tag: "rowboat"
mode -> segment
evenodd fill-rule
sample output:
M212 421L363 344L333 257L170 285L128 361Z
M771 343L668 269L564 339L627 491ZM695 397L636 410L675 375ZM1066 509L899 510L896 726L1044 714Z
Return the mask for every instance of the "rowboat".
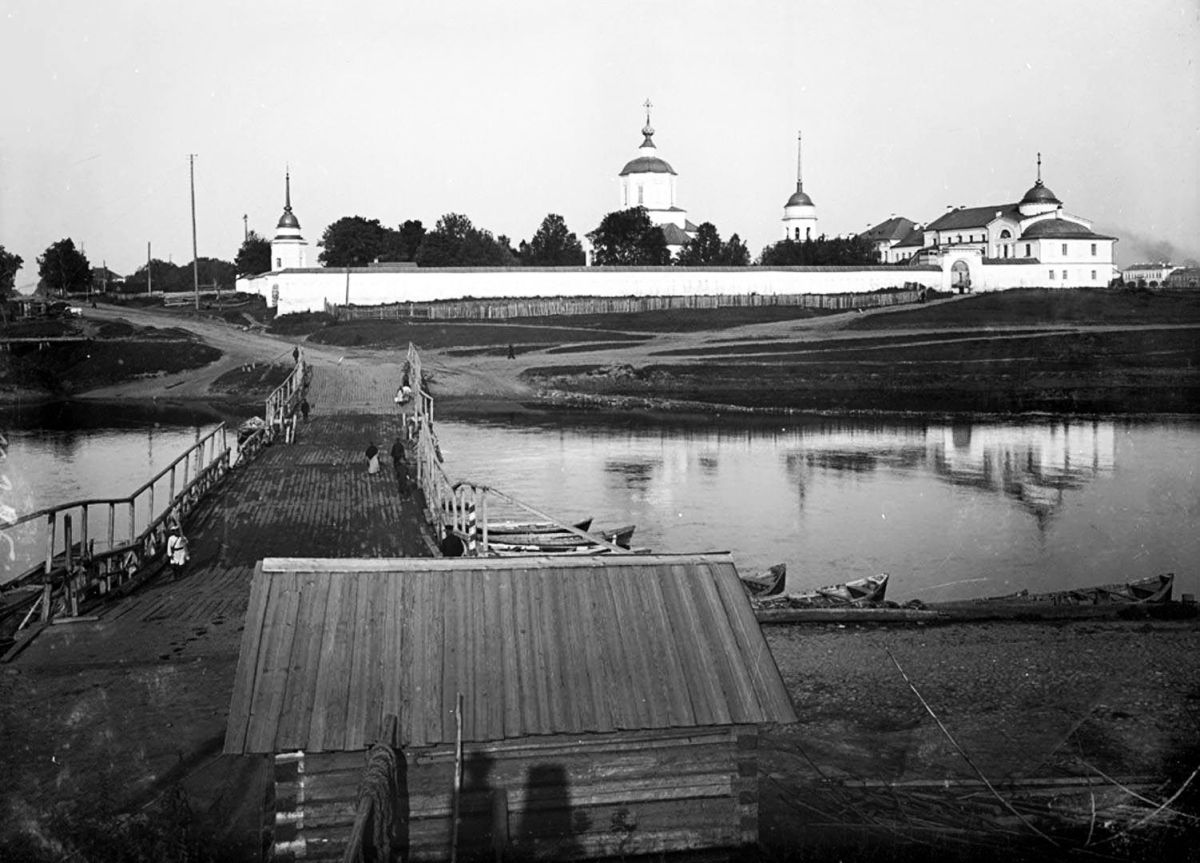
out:
M755 607L764 609L779 608L864 608L873 607L884 602L889 575L883 573L849 581L841 584L819 588L815 591L780 595L754 600Z
M1081 606L1111 604L1153 604L1170 603L1173 591L1174 573L1167 573L1118 584L1112 584L1050 592L1041 594L1032 594L1027 590L1005 595L968 600L963 603L938 603L939 606L968 604Z
M506 536L512 534L534 534L538 535L553 534L569 534L562 525L554 522L489 522L487 528L489 535ZM572 525L576 529L586 532L590 529L593 518L589 517ZM506 537L505 541L509 541Z
M783 591L786 580L786 564L781 563L770 567L766 572L754 575L741 576L741 580L745 588L751 597L758 597L763 598L778 595Z
M628 549L635 529L635 525L628 525L616 529L594 532L589 535L591 539L569 532L558 534L521 534L504 535L498 540L493 540L489 529L488 551L503 554L544 554L567 553L587 553L606 550L606 544Z

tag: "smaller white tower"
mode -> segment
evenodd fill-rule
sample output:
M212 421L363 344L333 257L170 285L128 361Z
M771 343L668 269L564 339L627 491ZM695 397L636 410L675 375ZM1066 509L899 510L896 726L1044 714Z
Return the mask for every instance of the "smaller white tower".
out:
M1023 218L1054 212L1062 207L1062 203L1049 188L1044 185L1041 176L1041 156L1040 151L1037 155L1037 178L1034 186L1029 189L1018 204L1018 209Z
M285 204L284 211L278 223L276 232L271 242L272 271L306 267L306 242L302 237L298 220L292 211L290 200L290 170L285 175Z
M797 178L796 191L790 196L785 205L783 219L783 238L801 242L816 236L817 216L815 206L811 198L803 191L802 168L801 134L798 132L797 153Z

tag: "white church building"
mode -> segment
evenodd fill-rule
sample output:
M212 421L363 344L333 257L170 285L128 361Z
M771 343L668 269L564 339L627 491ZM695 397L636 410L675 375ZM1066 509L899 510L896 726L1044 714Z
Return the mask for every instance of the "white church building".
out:
M646 121L642 130L643 140L633 158L626 163L619 174L621 189L621 209L643 206L652 222L661 228L672 256L676 255L687 241L695 237L697 226L688 220L686 209L678 206L676 199L676 172L668 162L660 156L653 140L655 132L650 120L651 101L644 102Z
M1038 154L1037 180L1017 202L952 209L923 227L914 226L907 235L878 244L882 263L916 263L937 265L947 273L950 287L960 290L992 290L1021 287L1103 287L1109 285L1119 272L1114 263L1115 237L1095 233L1089 220L1066 212L1062 202L1041 180L1041 153ZM886 222L866 232L874 240Z

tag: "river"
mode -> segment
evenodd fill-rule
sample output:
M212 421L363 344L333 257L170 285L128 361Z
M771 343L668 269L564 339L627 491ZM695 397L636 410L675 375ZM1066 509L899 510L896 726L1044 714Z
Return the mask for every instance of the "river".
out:
M1200 473L1200 423L1193 421L1033 421L1016 423L813 419L750 423L716 418L705 424L568 415L548 420L438 421L438 431L448 476L487 484L566 520L594 516L596 528L636 523L634 545L662 552L731 551L741 571L754 573L780 561L788 564L788 590L799 591L884 571L892 574L889 598L940 600L1118 582L1169 571L1177 573L1176 592L1200 593ZM71 499L124 496L182 452L213 424L179 417L89 417L29 428L7 427L6 486L0 500L19 514Z

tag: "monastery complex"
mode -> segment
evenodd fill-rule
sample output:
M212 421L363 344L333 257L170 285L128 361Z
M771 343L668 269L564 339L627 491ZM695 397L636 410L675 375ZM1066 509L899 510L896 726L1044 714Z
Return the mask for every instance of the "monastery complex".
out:
M272 271L238 279L237 290L261 295L279 313L322 311L332 305L372 305L477 298L844 294L916 285L947 291L988 291L1024 287L1064 288L1106 286L1119 274L1114 264L1114 237L1094 233L1090 221L1065 211L1062 201L1042 182L1040 153L1036 181L1017 202L955 208L923 225L902 217L892 217L863 233L879 254L879 265L852 267L605 267L420 268L410 264L380 264L367 267L329 268L314 265L291 204L290 176L285 177L285 206L271 242ZM619 172L621 209L641 206L662 231L673 256L698 230L677 199L677 171L658 153L647 100L642 144ZM799 242L820 237L816 204L804 190L800 143L798 138L796 188L783 206L782 239Z

